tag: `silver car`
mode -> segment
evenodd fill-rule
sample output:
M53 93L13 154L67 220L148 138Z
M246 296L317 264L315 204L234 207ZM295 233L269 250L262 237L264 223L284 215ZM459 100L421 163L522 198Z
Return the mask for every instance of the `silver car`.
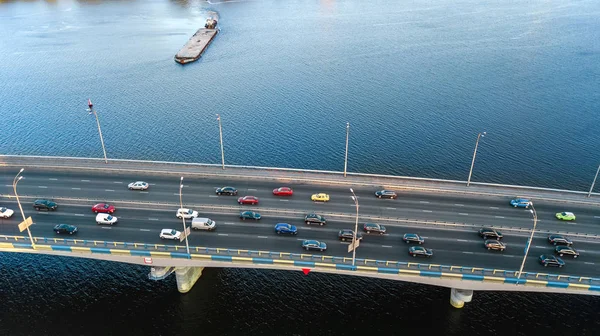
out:
M147 182L141 181L137 181L129 184L128 183L128 188L131 190L146 190L149 188L149 184Z

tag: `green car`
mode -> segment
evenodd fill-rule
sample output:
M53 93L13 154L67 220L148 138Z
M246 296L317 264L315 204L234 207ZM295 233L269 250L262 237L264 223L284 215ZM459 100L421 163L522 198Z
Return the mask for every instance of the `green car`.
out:
M562 212L560 213L556 213L556 217L557 219L569 221L577 219L573 212Z

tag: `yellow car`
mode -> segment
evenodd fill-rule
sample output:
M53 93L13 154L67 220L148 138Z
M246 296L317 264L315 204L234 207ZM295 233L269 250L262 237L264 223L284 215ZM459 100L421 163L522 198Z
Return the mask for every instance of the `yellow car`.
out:
M317 193L319 194L314 194L311 196L311 200L314 201L327 202L330 200L330 196L328 194L322 193Z

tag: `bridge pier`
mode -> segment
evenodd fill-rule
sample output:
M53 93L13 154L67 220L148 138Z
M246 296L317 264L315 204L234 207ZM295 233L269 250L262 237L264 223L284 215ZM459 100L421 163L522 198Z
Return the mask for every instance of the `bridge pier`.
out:
M465 302L471 302L473 294L473 290L469 290L459 289L452 288L451 291L450 299L450 303L453 307L457 308L461 308L463 307Z
M200 277L204 268L205 267L176 267L175 271L177 286L180 293L186 293L190 291L195 283Z

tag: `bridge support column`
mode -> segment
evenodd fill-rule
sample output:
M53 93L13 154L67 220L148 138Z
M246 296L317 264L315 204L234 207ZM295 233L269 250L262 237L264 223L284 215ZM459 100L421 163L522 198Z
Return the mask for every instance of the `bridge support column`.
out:
M195 283L200 277L204 268L205 267L177 267L175 271L176 277L177 286L180 293L186 293L190 291Z
M450 303L453 307L457 308L461 308L463 307L465 302L471 302L473 294L473 290L468 290L458 289L452 288L451 291L450 299Z

